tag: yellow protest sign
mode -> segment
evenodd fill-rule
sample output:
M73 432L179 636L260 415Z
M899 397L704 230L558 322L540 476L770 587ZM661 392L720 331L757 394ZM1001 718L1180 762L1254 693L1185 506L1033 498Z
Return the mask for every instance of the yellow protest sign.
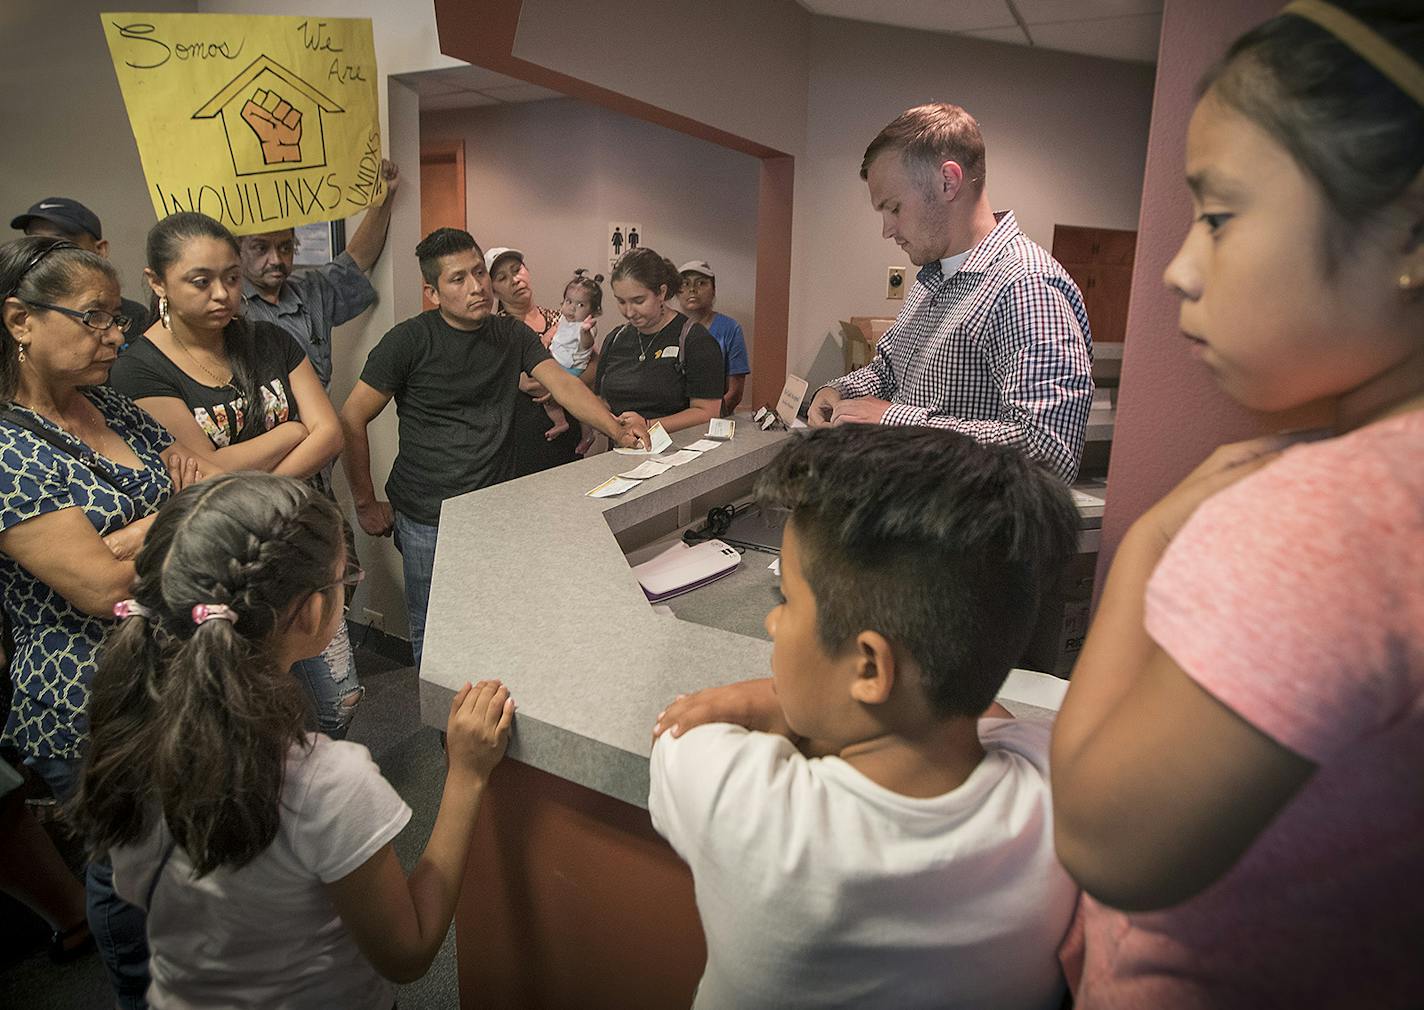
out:
M238 235L345 217L384 200L373 36L370 19L150 13L105 13L100 15L155 209L160 218L180 210L199 211L217 219Z

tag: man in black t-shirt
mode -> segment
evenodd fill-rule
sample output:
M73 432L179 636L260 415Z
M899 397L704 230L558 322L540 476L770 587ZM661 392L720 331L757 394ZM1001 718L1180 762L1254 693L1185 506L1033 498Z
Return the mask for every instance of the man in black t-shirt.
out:
M586 386L556 363L532 330L520 321L491 314L492 296L481 250L468 232L444 227L428 235L416 248L427 296L439 306L394 326L371 352L359 380L340 411L347 446L343 458L361 526L371 536L393 535L402 556L411 638L417 669L420 664L440 506L444 499L497 483L510 478L513 460L513 416L521 371L540 381L562 407L624 446L647 444L643 425L621 423ZM377 499L371 475L367 428L394 396L399 420L398 452L386 484L388 502Z

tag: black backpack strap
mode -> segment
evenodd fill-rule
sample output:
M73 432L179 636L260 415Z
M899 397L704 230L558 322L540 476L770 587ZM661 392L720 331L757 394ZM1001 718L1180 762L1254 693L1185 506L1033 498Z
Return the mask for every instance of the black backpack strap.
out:
M117 475L98 454L76 439L71 444L67 443L54 431L35 422L11 406L0 410L0 420L30 433L49 444L54 448L84 464L116 491L120 491Z
M680 331L679 340L678 371L685 375L687 370L686 367L686 342L692 328L696 323L689 317L687 317Z

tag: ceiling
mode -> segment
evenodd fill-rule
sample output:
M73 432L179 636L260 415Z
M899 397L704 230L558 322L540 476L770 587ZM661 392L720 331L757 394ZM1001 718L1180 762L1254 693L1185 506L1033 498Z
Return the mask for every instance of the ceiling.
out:
M1145 63L1156 63L1163 0L890 0L798 0L802 7L815 14L891 26L960 35L1007 43Z
M890 0L797 0L806 9L814 14L911 29L965 36L1018 45L1148 63L1156 62L1163 0ZM562 93L473 65L392 76L417 89L422 111L491 106L564 97Z
M559 92L478 67L473 65L391 76L413 87L419 92L421 111L462 108L537 101L552 98L565 97Z

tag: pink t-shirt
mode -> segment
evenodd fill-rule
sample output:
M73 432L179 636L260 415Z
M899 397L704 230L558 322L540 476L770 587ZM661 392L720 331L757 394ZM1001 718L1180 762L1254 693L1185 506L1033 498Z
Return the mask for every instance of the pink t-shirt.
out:
M1146 630L1187 674L1262 733L1318 765L1317 771L1232 870L1199 896L1165 912L1127 916L1085 899L1086 953L1078 995L1079 1008L1417 1008L1424 1005L1424 410L1416 410L1327 441L1294 447L1275 463L1205 503L1168 549L1147 588Z

